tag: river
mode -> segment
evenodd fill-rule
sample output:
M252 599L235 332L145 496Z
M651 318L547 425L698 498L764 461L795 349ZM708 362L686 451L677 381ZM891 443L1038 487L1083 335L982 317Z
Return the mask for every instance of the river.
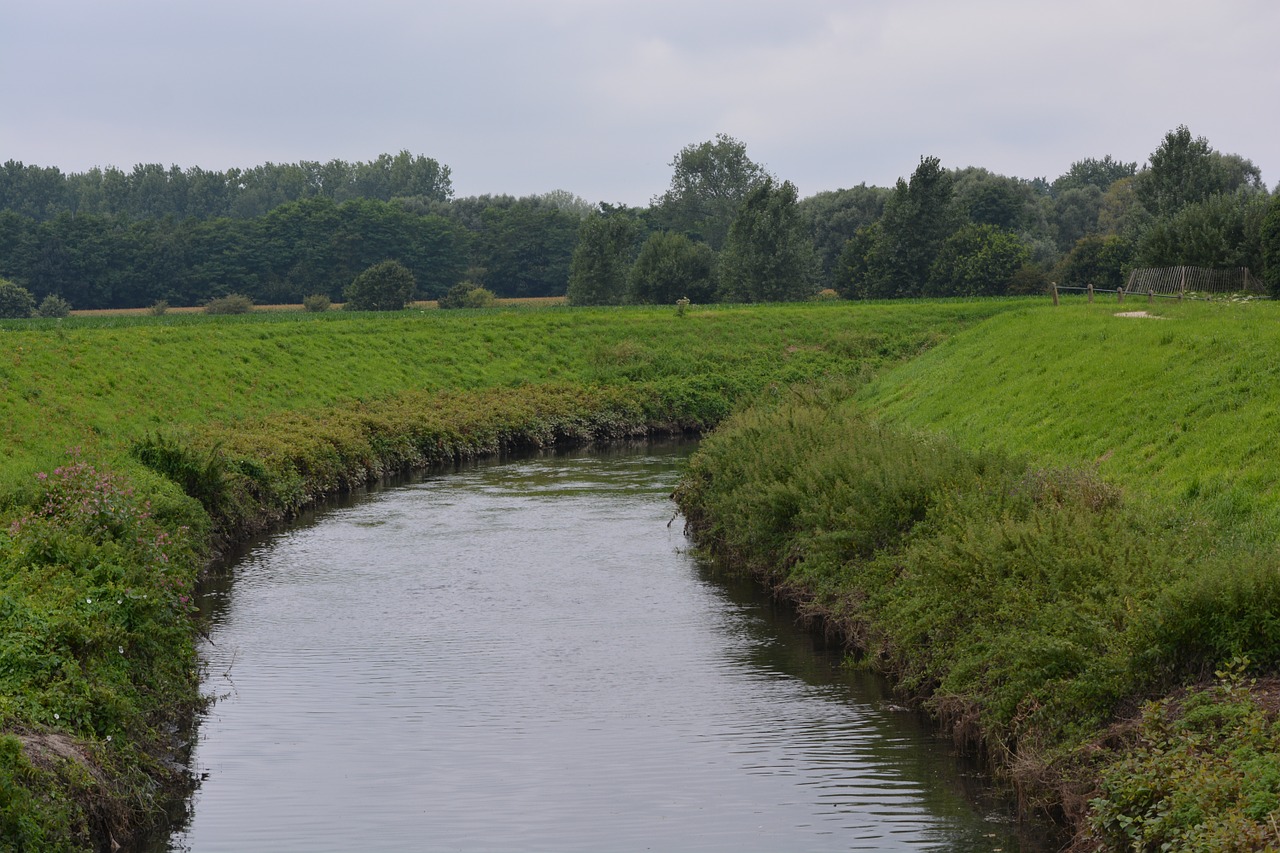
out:
M168 842L174 851L511 851L1050 850L1035 832L1012 822L1009 810L917 715L893 705L878 679L853 669L750 584L727 577L692 555L668 497L691 445L673 444L485 463L362 494L255 543L208 585L202 604L210 620L204 689L218 698L199 726L192 765L202 778L185 827Z

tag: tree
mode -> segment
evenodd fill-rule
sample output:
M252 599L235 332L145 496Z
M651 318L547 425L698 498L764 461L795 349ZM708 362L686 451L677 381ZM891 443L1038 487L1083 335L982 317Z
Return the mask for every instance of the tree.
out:
M764 168L749 159L743 143L725 134L717 134L714 140L684 147L671 162L673 172L670 188L661 196L653 200L656 217L663 228L680 232L707 243L718 251L726 242L730 228L741 204L748 194L771 176Z
M954 171L953 176L955 204L973 223L993 225L1009 231L1016 231L1035 224L1039 216L1039 206L1036 193L1026 181L997 174L983 168L971 167Z
M943 244L931 269L924 293L928 296L994 296L1008 293L1018 271L1030 262L1030 253L1012 232L987 224L970 223L952 234Z
M1068 171L1054 181L1051 186L1052 193L1056 196L1068 190L1092 187L1104 193L1115 181L1134 176L1137 172L1137 162L1127 163L1115 160L1109 155L1105 155L1103 159L1087 158L1072 163Z
M843 258L842 263L845 273L854 277L843 281L843 289L861 298L917 297L923 291L933 264L943 244L962 222L963 216L953 204L953 179L951 173L942 169L938 158L925 156L908 181L899 178L874 234L867 234L857 245L865 252L862 258Z
M1272 197L1268 211L1262 223L1260 238L1263 263L1262 274L1274 297L1280 297L1280 191Z
M1262 238L1264 221L1267 215L1268 199L1264 194L1247 190L1240 190L1231 194L1216 194L1203 201L1188 204L1173 214L1157 221L1143 234L1138 246L1138 261L1143 266L1196 266L1214 268L1233 268L1246 267L1259 272L1264 266Z
M33 297L29 291L14 282L0 278L0 318L10 319L31 317L35 310L36 305Z
M1144 206L1156 217L1170 216L1187 204L1204 201L1214 194L1232 192L1239 188L1262 190L1260 171L1251 162L1236 155L1224 155L1212 149L1205 137L1193 137L1185 124L1166 134L1162 143L1150 157L1149 167L1138 175L1137 193Z
M1104 192L1092 184L1069 188L1058 194L1054 201L1054 217L1056 221L1056 243L1061 251L1068 251L1082 236L1098 231L1098 220L1103 204Z
M840 255L835 276L835 288L842 297L848 299L862 299L885 298L893 296L893 292L880 292L875 288L882 282L878 277L872 276L871 263L881 239L881 224L877 222L859 229L846 243Z
M806 299L816 292L819 263L798 208L797 189L788 181L776 186L771 178L767 178L748 193L732 226L720 257L719 294L723 300L744 302L793 301Z
M345 308L349 310L368 310L391 311L403 310L414 293L415 283L412 273L400 261L388 260L372 266L360 273L344 290L346 301Z
M605 213L601 212L584 219L579 232L578 244L573 254L567 292L568 303L575 305L614 305L623 303L626 294L627 276L635 250L637 231L634 221L624 213Z
M495 296L490 291L470 281L462 281L450 288L447 293L440 297L438 301L438 307L442 309L485 308L493 306L495 302Z
M1055 270L1055 279L1063 284L1082 287L1091 284L1099 288L1113 290L1125 285L1127 269L1131 266L1132 248L1126 240L1117 236L1089 235L1080 239Z
M658 232L651 235L642 246L631 269L628 281L627 302L641 304L673 304L681 298L687 298L696 303L705 303L714 300L716 290L715 257L713 250L704 243L694 241L682 234L671 232Z
M852 188L818 193L799 202L799 208L820 259L823 286L836 287L840 255L846 243L861 229L877 221L883 213L885 202L892 191L886 188L868 186L864 183Z
M485 269L484 286L500 297L536 297L561 295L566 292L572 258L583 220L577 213L547 204L537 199L500 196L464 200L450 204L446 216L472 231L470 266Z

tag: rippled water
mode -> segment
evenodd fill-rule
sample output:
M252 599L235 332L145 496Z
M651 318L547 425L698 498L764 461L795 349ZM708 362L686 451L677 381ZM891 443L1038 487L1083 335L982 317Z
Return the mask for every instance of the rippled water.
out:
M996 808L974 806L955 758L914 716L891 707L873 679L850 673L774 607L741 583L726 582L691 556L668 497L687 447L667 447L485 465L370 494L255 545L205 598L214 625L206 648L207 689L221 697L200 727L194 765L206 776L195 798L190 826L172 840L172 849L196 851L643 850L1032 850Z

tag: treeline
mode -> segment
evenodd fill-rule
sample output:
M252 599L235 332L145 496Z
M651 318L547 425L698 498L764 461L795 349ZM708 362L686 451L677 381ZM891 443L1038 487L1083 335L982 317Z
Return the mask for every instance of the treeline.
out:
M30 166L11 160L0 167L0 208L39 221L51 220L61 214L123 216L136 219L185 218L204 219L226 217L245 219L262 216L282 204L312 198L327 198L338 203L358 199L389 200L396 197L412 197L441 202L452 196L450 169L434 160L402 151L396 155L384 154L371 161L351 163L336 159L325 163L304 160L293 164L269 163L248 169L230 169L224 172L141 163L128 172L112 167L65 175L55 167Z
M1248 268L1280 292L1280 197L1268 193L1258 168L1248 159L1217 151L1181 126L1167 134L1144 168L1107 157L1082 159L1056 180L1010 178L979 168L946 169L936 157L923 157L914 173L890 189L862 185L798 199L790 182L780 182L746 157L743 144L727 136L683 150L675 160L671 189L642 211L604 209L585 222L568 291L574 303L669 302L681 294L693 300L759 301L810 297L824 290L852 299L999 295L1043 292L1050 282L1111 288L1122 285L1135 267L1187 265L1220 268Z
M384 260L398 260L414 274L417 299L437 299L463 281L504 298L567 295L574 304L795 300L823 293L857 299L1035 293L1051 282L1118 287L1134 267L1185 265L1225 268L1247 267L1280 293L1280 197L1267 192L1258 167L1239 155L1220 153L1181 126L1167 134L1144 167L1110 158L1079 160L1055 180L1006 177L981 168L950 169L931 156L891 189L862 185L799 198L796 188L748 158L744 143L725 135L682 149L672 161L671 187L644 207L593 205L563 190L529 197L489 196L454 199L448 166L404 151L365 163L303 162L220 172L150 165L73 174L9 161L0 171L0 275L28 289L37 301L53 294L79 308L141 307L161 301L191 306L236 292L262 303L295 303L314 293L341 301L343 288L361 271Z
M336 300L359 272L386 259L400 260L415 276L418 298L436 299L468 274L502 297L563 295L582 214L555 194L517 199L505 196L444 202L419 196L391 201L359 199L342 202L322 196L287 202L255 218L135 218L119 215L62 213L43 221L9 211L0 212L0 275L26 287L38 301L53 293L77 308L141 308L162 300L174 305L197 305L235 292L259 303L297 303L310 294L322 294Z

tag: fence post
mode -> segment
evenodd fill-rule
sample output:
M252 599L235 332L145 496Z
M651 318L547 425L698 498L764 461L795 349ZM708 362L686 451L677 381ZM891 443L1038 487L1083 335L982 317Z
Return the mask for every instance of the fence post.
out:
M1088 304L1092 304L1094 299L1094 287L1092 283L1089 283L1087 287L1087 298Z
M1149 287L1147 292L1148 300L1149 304L1153 303L1153 289Z
M1124 287L1120 286L1117 291L1118 303L1123 303L1125 292Z
M1052 282L1052 296L1053 306L1059 306L1059 297L1058 286L1056 282Z

